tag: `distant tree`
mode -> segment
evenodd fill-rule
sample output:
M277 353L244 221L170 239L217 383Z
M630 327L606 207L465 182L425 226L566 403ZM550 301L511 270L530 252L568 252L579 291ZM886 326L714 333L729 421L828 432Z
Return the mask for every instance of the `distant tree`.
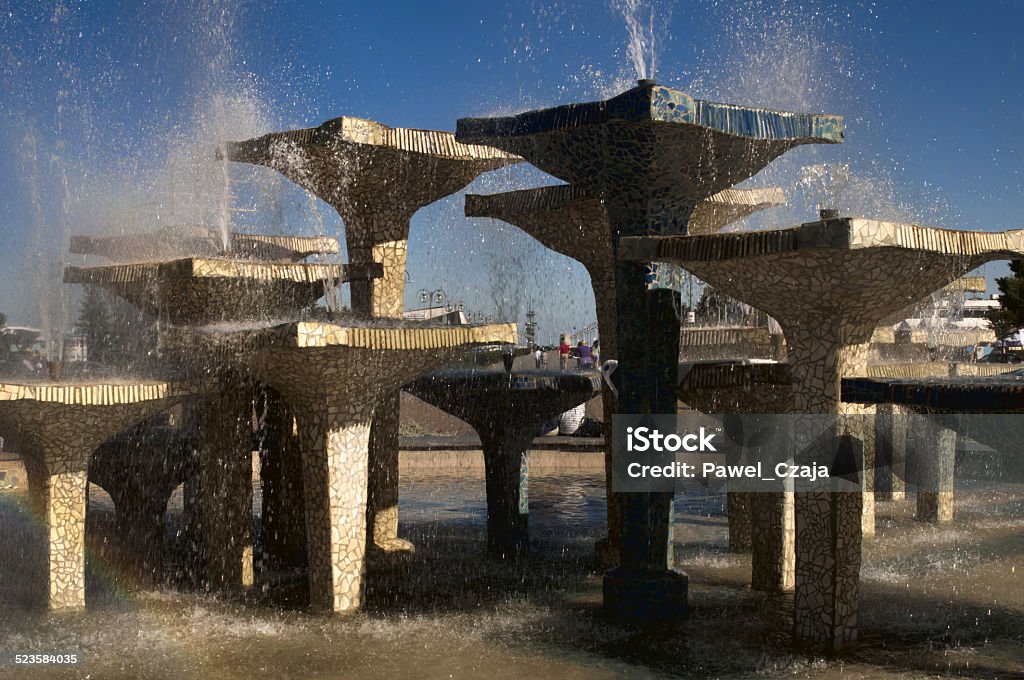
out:
M7 319L5 315L6 314L0 313L0 329L4 328L6 325Z
M108 303L101 289L96 286L87 285L85 291L76 325L77 329L85 335L88 355L90 360L102 363L106 363L110 354L113 331Z
M1012 276L996 278L996 282L1000 293L1000 308L987 313L987 317L990 322L997 337L1003 339L1024 326L1024 260L1011 260L1010 265Z
M157 344L156 320L138 310L128 303L96 286L86 286L76 326L77 330L85 335L89 360L126 370L133 369L154 358Z

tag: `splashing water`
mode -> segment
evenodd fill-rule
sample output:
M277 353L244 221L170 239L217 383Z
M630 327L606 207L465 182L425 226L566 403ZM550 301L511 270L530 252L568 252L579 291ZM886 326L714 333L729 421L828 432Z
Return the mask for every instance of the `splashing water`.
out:
M626 48L627 55L633 66L638 79L646 79L654 77L656 63L655 8L653 3L642 0L610 0L611 8L619 13L625 23L630 38Z

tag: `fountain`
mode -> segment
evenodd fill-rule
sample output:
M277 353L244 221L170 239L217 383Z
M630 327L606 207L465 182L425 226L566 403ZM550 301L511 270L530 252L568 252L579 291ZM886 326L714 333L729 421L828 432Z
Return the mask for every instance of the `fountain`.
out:
M200 354L210 357L212 365L227 365L261 380L283 395L295 413L300 441L309 566L310 605L315 611L342 612L360 608L365 567L368 454L371 421L380 395L448 362L470 346L516 342L515 324L464 327L457 326L339 325L326 323L296 322L246 330L224 331L184 327L170 328L164 336L168 353L179 356ZM206 367L192 365L202 373Z
M590 275L602 343L602 360L617 360L616 323L616 303L613 249L614 233L604 201L577 185L557 185L493 195L466 195L465 211L467 216L501 219L519 227L547 247L582 263ZM698 203L688 224L691 233L713 233L732 222L760 210L783 204L785 199L781 189L725 189ZM613 392L606 384L602 392L603 420L605 425L608 537L597 544L596 564L603 569L618 566L620 536L618 498L611 490L611 431L613 416L617 409Z
M355 282L351 289L353 311L373 317L402 318L406 255L410 219L417 210L463 188L483 172L519 162L519 158L490 147L458 143L448 132L395 128L355 117L338 117L317 127L270 134L251 140L225 143L223 155L228 160L264 165L274 169L336 209L344 222L349 262L353 264L383 263L383 276L375 282ZM398 538L397 492L398 476L398 391L382 394L371 438L369 530L375 547L387 551L411 550L414 546Z
M618 369L612 376L617 385L619 413L675 414L676 406L675 386L679 348L679 321L675 318L676 296L671 290L646 290L646 265L620 259L621 238L627 236L688 233L688 225L699 202L753 175L775 158L798 145L813 143L837 143L843 140L843 122L839 117L774 112L706 102L645 79L637 87L607 101L569 105L502 118L459 120L456 137L460 141L489 144L519 155L543 170L604 201L613 233L610 268L614 271ZM620 566L604 575L604 604L607 610L624 617L651 620L675 618L687 610L687 576L671 569L671 493L627 494L622 500Z
M719 288L777 318L786 335L793 383L794 410L799 414L857 414L864 410L841 404L839 382L843 375L859 375L866 368L867 344L879 321L894 309L900 309L985 262L1019 256L1024 248L1024 231L988 233L948 230L854 218L835 218L777 231L688 237L628 238L622 241L622 257L632 261L664 261L679 264ZM825 643L835 649L855 640L863 505L873 509L858 493L797 493L794 498L796 523L795 632L798 639ZM841 416L836 422L836 436L864 439L869 433L850 431ZM865 460L860 468L864 474L864 494L870 495L872 461ZM864 277L865 271L884 273L884 277Z
M67 266L63 277L66 283L93 284L109 290L151 315L166 318L173 324L203 324L248 320L281 318L294 310L309 306L325 294L325 286L382 276L380 264L344 265L312 263L271 262L215 258L191 257L172 260L83 267Z
M914 459L914 481L917 487L917 520L936 524L952 520L954 515L954 471L956 451L956 434L961 433L1006 455L1020 456L1018 423L1007 415L1024 413L1024 392L1019 370L1004 375L984 377L884 378L844 378L842 382L843 402L909 409L910 413L897 416L897 427L903 430L906 455Z
M589 400L601 391L600 374L547 371L501 371L469 369L437 372L415 380L402 388L413 395L469 423L480 436L485 464L487 499L488 548L492 555L504 558L517 558L525 555L529 547L528 520L528 502L529 456L532 441L542 425L553 417Z
M193 388L179 383L125 380L116 382L83 383L65 382L0 383L0 431L13 442L24 458L34 512L43 519L48 532L46 601L51 610L79 609L85 606L85 519L87 478L91 454L106 439L154 414L167 409L194 393Z
M216 258L230 254L233 258L297 262L313 255L339 253L339 246L335 239L327 237L284 236L232 233L228 234L228 246L225 251L221 234L213 230L192 226L160 229L152 233L97 237L73 236L70 240L69 253L86 255L98 255L116 262L133 262L176 259L182 257Z

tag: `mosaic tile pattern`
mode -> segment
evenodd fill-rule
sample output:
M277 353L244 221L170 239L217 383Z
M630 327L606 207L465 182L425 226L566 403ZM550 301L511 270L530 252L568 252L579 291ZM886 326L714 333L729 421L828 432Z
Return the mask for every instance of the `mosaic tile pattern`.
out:
M90 456L101 443L118 432L176 403L191 393L187 387L166 383L126 383L117 384L0 383L0 433L15 445L25 461L33 507L46 523L49 534L48 550L47 601L51 610L76 609L85 607L85 522L87 474Z
M207 588L229 590L250 587L254 581L253 552L254 548L252 504L252 440L251 425L254 385L226 371L221 371L218 389L203 397L195 411L199 451L198 498L198 517L202 539L202 560Z
M595 299L599 329L616 329L616 317L613 246L613 232L605 203L575 185L557 185L492 195L466 195L465 211L467 216L496 218L516 225L541 242L544 246L578 261L588 270ZM726 189L701 202L690 218L690 232L711 233L731 222L759 210L786 202L782 191L776 188L746 190ZM606 468L609 536L597 546L596 562L601 569L617 565L620 536L618 497L611 492L611 424L617 409L615 394L605 386L602 397L606 447ZM601 359L618 359L616 332L601 332ZM711 339L700 336L696 341Z
M435 372L410 383L403 388L415 396L469 423L481 437L485 462L488 514L488 549L494 556L512 558L522 557L528 551L528 501L529 455L533 438L544 422L596 396L601 390L602 380L599 374L547 371L519 371L461 370Z
M520 158L490 147L458 143L449 132L393 128L374 121L343 116L326 122L318 127L271 134L241 142L227 142L224 149L229 160L265 165L274 169L334 207L344 221L349 263L356 265L381 263L384 275L374 280L354 280L350 286L353 311L373 317L402 318L409 221L417 210L463 188L483 172L520 162ZM397 537L397 434L398 428L397 391L382 395L371 437L370 487L371 517L368 524L376 546L387 551L412 549L411 544Z
M668 261L685 267L710 284L776 318L784 329L792 371L794 408L797 413L858 413L865 409L840 403L840 380L843 375L862 375L866 367L869 339L885 314L919 299L986 261L1024 253L1024 232L963 232L853 218L845 218L811 223L787 230L706 236L622 239L621 253L629 260ZM865 491L865 499L858 494L796 494L796 638L838 648L856 639L857 578L862 521L873 525L871 491ZM864 277L864 272L885 272L885 276ZM874 433L857 433L862 441ZM873 465L863 466L869 474Z
M843 125L841 117L776 112L700 101L678 91L650 83L633 88L607 101L568 105L506 117L458 120L456 136L460 141L488 144L522 156L547 173L581 187L593 196L608 199L616 225L634 225L644 233L687 234L687 221L699 202L751 176L781 154L803 143L841 143Z
M618 385L618 409L627 413L676 413L675 376L679 349L679 322L673 310L678 304L678 294L670 290L646 290L646 267L622 260L622 236L687 233L691 215L702 200L755 174L777 156L800 144L842 142L844 126L840 117L782 113L704 102L645 80L639 86L605 102L571 105L500 118L459 120L456 136L460 141L489 144L520 155L543 170L604 200L614 239L612 243L618 367L612 379ZM685 580L671 580L665 557L671 535L671 495L650 494L643 498L621 498L621 567L606 576L604 606L618 615L650 611L665 581L678 591L668 601L685 601ZM650 589L652 568L663 575L657 588ZM631 573L635 578L635 588L627 583Z
M125 557L120 563L122 569L130 570L133 582L155 585L162 580L164 572L164 519L168 502L175 488L196 476L198 468L197 444L192 433L184 428L168 426L150 419L107 440L94 451L89 466L89 481L103 488L114 502L117 539Z
M116 294L149 314L170 320L172 324L189 325L275 319L287 316L323 297L327 281L335 285L345 281L364 280L382 275L380 265L369 263L354 265L295 263L278 263L208 258L188 258L179 260L86 267L65 267L64 283L96 284Z
M192 228L167 228L148 233L103 237L71 236L69 252L76 254L98 255L116 262L134 262L179 259L185 257L217 258L225 256L223 243L219 232L201 227ZM252 234L230 233L228 252L233 258L257 260L298 262L314 254L335 254L339 252L339 245L336 239L328 237L273 236Z
M412 326L379 321L367 326L341 326L321 323L301 322L227 333L191 328L171 328L164 336L168 352L200 352L217 365L233 365L272 387L282 395L295 414L300 441L305 499L311 609L318 611L344 612L358 609L362 600L367 534L368 466L370 429L376 405L385 393L448 362L469 346L517 342L515 324L479 326Z

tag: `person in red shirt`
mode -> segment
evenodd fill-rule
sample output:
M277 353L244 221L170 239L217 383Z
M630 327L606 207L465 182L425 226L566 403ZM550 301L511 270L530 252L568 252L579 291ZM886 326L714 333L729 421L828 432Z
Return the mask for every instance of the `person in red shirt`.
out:
M567 370L568 363L570 355L570 349L565 334L560 337L559 353L560 357L560 370Z

